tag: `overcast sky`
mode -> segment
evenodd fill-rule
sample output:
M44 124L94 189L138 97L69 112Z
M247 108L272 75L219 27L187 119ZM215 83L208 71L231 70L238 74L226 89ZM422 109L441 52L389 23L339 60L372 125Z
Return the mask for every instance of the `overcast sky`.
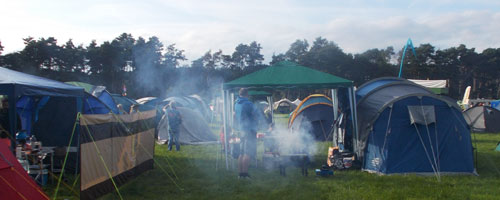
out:
M132 34L135 38L157 36L165 45L175 43L179 49L185 50L187 58L191 61L203 55L206 51L222 49L225 54L231 54L238 44L256 41L263 47L262 51L268 64L273 53L284 53L295 39L307 39L311 44L315 37L321 36L335 42L347 53L360 53L372 48L384 48L391 45L398 51L410 36L416 46L423 43L429 43L440 49L457 46L463 44L481 51L487 47L500 48L500 0L424 0L418 1L386 0L338 0L310 1L288 0L220 0L216 1L204 0L87 0L83 1L61 0L0 0L0 40L4 47L4 54L21 50L24 46L22 39L31 36L35 38L54 36L60 45L72 38L75 44L88 45L93 38L99 43L112 40L124 32Z

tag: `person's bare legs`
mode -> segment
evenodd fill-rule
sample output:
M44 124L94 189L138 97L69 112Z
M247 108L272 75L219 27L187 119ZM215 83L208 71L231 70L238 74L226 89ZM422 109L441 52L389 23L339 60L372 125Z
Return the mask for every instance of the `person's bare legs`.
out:
M248 176L248 172L250 161L250 157L248 155L244 154L242 155L240 155L238 159L238 166L239 176Z
M244 154L242 157L242 173L244 173L248 175L248 171L250 162L250 157L248 155Z
M238 160L238 170L240 176L243 172L243 155L239 155Z

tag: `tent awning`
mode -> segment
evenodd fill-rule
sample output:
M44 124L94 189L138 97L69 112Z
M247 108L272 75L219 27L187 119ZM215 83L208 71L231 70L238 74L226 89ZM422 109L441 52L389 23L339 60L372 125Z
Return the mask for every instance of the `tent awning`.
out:
M350 87L354 84L352 81L345 79L326 73L322 72L287 61L284 61L274 65L247 75L226 83L222 86L226 90L243 87L252 88L267 88L271 89L286 88L309 88L314 89L329 88Z
M84 97L84 89L80 87L75 86L52 80L12 70L6 68L0 67L0 94L8 95L11 94L30 96L49 96L72 97Z

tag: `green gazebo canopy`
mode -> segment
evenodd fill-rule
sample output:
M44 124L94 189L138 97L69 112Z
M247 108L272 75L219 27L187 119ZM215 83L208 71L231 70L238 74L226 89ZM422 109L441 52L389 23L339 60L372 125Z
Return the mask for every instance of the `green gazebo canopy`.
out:
M271 96L272 94L272 93L264 91L255 90L251 90L248 92L249 96Z
M222 87L226 90L245 87L252 88L267 88L271 89L282 88L303 88L320 89L329 88L350 87L354 84L352 81L306 67L287 61L283 61L274 65L252 73L229 82L225 83Z

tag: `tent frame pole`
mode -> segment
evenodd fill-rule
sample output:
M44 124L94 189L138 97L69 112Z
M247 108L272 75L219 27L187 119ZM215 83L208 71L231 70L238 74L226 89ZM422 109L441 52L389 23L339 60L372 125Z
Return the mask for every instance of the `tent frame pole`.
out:
M9 106L8 110L9 114L9 129L12 146L11 144L11 150L14 150L16 147L16 132L15 132L17 128L17 118L16 105L17 95L15 90L9 94L8 97L8 102Z
M229 104L227 104L229 112L227 116L228 116L228 121L230 126L228 127L234 127L234 119L233 115L234 111L233 112L234 107L233 106L233 102L235 102L234 97L234 93L229 90L227 94L229 101L230 99ZM235 160L231 159L231 169L234 170L234 161ZM233 155L233 148L230 148L230 156Z
M83 97L77 97L76 100L76 104L77 114L79 113L83 113ZM76 146L78 147L77 150L76 154L78 155L80 150L80 129L78 128L74 131L76 131L76 138L77 142ZM76 166L75 164L76 169L75 172L75 176L76 176L79 170L80 164L80 158L82 157L78 157L75 162ZM74 122L77 123L78 127L80 125L79 118L76 118L79 120Z
M228 146L227 135L228 131L227 122L227 102L226 95L227 91L223 89L222 91L223 101L223 118L224 136L224 145L225 149L224 150L225 156L226 170L230 169L229 168L228 157L228 151L227 153Z

